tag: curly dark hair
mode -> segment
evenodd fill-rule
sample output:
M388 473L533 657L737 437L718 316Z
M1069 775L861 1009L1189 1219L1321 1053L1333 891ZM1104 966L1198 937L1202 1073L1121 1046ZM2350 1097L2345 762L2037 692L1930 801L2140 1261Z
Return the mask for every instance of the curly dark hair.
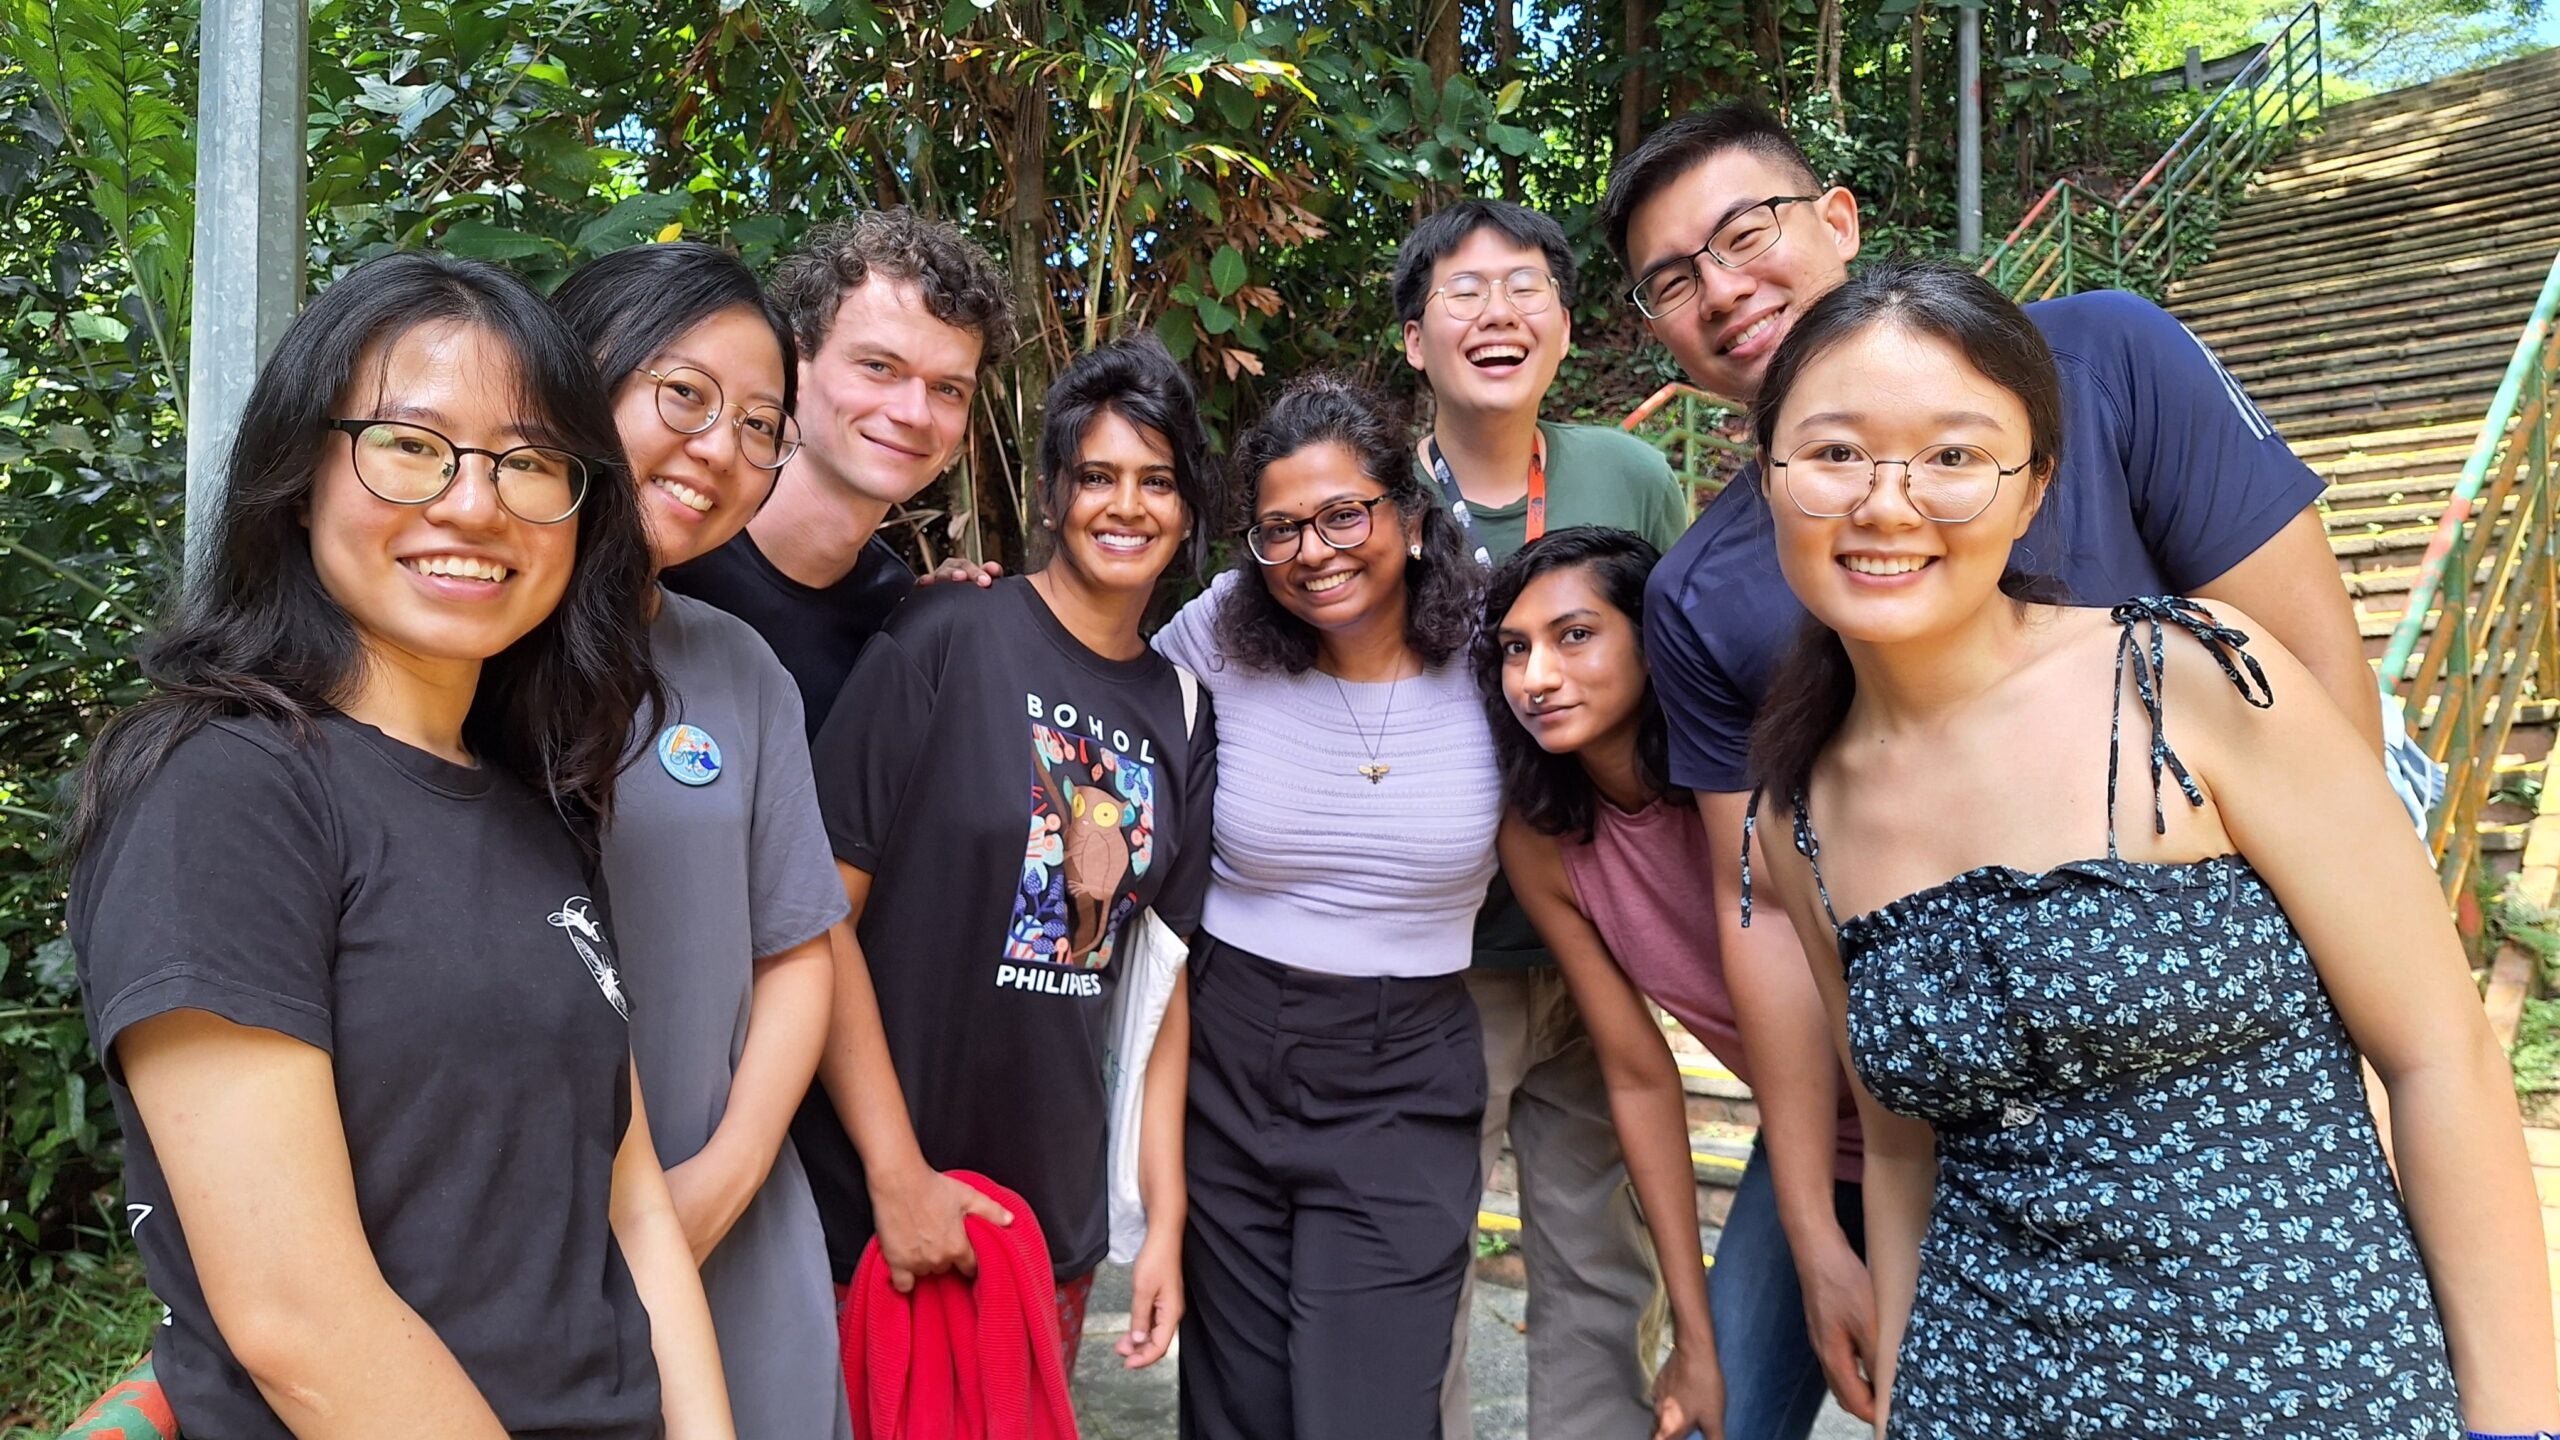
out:
M1506 803L1539 833L1588 839L1595 814L1596 790L1578 755L1549 753L1532 737L1512 711L1503 688L1503 657L1498 633L1503 621L1530 583L1552 572L1583 569L1603 598L1642 634L1645 582L1661 556L1653 543L1632 532L1609 527L1577 526L1554 531L1522 547L1495 569L1487 589L1483 622L1472 648L1473 671L1490 720ZM1649 676L1639 705L1636 751L1639 778L1655 794L1670 792L1667 720Z
M1009 356L1017 343L1014 300L1007 278L988 253L946 222L927 220L904 207L862 212L812 228L802 245L774 268L769 295L790 322L802 356L814 356L824 344L845 296L873 275L917 283L928 312L942 322L975 334L981 342L981 366L991 365Z
M1348 378L1319 373L1294 380L1236 446L1230 464L1240 527L1258 511L1261 478L1270 465L1317 444L1334 443L1351 452L1364 476L1381 487L1403 517L1419 524L1421 554L1406 565L1406 643L1432 668L1465 652L1479 621L1483 574L1455 520L1419 479L1405 423L1382 395ZM1299 674L1314 667L1319 650L1317 631L1282 605L1248 552L1237 563L1255 574L1219 612L1219 641L1224 654L1249 669Z

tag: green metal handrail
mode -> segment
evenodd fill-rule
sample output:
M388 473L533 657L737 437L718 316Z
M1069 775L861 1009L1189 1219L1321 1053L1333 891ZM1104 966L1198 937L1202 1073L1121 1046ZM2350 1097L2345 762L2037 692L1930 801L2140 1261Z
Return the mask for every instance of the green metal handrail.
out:
M2522 708L2560 697L2560 433L2551 413L2555 387L2560 387L2560 347L2551 343L2555 312L2560 312L2560 257L2556 257L2413 583L2406 608L2387 646L2379 676L2383 693L2400 696L2419 744L2448 771L2446 796L2429 819L2428 837L2448 899L2459 898L2477 858L2480 817L2498 788L2497 763Z
M1664 385L1620 422L1622 430L1645 439L1663 452L1694 511L1702 507L1750 457L1752 448L1719 434L1714 427L1732 408L1705 391L1678 381Z
M2067 178L2053 182L1978 270L2022 303L2095 288L2128 288L2157 297L2204 249L2223 206L2322 107L2326 96L2319 0L2309 0L2217 95L2153 165L2120 196L2109 198Z

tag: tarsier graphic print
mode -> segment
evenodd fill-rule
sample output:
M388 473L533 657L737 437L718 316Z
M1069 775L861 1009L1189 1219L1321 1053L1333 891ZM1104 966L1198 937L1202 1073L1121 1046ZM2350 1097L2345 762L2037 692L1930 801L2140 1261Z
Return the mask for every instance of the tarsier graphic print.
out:
M1004 957L1097 972L1108 967L1121 925L1137 905L1137 887L1155 859L1155 767L1094 739L1037 720L1031 723L1030 811L1024 863ZM1075 993L1099 993L1097 988L1079 987Z

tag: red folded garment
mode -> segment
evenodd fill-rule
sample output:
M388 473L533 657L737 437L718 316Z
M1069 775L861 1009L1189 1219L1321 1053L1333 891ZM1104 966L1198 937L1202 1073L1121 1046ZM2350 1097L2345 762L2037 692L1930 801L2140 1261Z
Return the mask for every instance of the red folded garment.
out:
M892 1285L875 1236L861 1257L840 1316L840 1345L856 1440L1077 1440L1057 1333L1055 1286L1044 1236L1022 1198L975 1172L945 1172L985 1193L1014 1216L1009 1228L972 1216L964 1222L978 1263L975 1281L951 1272L919 1279L911 1295L899 1295Z

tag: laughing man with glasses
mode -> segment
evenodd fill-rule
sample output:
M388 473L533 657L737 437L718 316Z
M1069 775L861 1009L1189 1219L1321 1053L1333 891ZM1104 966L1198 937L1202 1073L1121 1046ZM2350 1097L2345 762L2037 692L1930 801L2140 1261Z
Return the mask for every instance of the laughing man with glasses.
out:
M1571 342L1576 265L1561 228L1550 217L1504 202L1470 198L1427 217L1402 244L1392 283L1408 364L1428 378L1433 422L1414 456L1422 485L1456 513L1481 564L1496 564L1542 533L1585 524L1628 529L1667 549L1687 524L1688 506L1660 452L1614 428L1544 421L1539 414ZM1649 1345L1638 1333L1658 1287L1596 1056L1560 972L1506 883L1498 877L1477 920L1468 983L1484 1026L1489 1078L1481 1151L1488 1174L1509 1132L1529 1232L1522 1247L1541 1320L1528 1334L1529 1434L1650 1434ZM1460 1307L1443 1394L1443 1434L1465 1440L1473 1434L1465 1367L1468 1306ZM1509 1125L1515 1108L1552 1123Z
M1807 962L1782 916L1739 928L1738 894L1750 731L1773 668L1804 616L1781 575L1771 536L1772 505L1830 514L1874 488L1898 487L1925 518L1958 524L2012 457L1865 456L1833 450L1742 475L1715 499L1652 575L1643 627L1653 683L1668 718L1671 780L1694 791L1716 863L1713 924L1762 1119L1762 1134L1720 1241L1709 1287L1727 1393L1726 1434L1802 1440L1829 1384L1862 1417L1872 1406L1874 1302L1857 1244L1859 1158L1854 1128L1841 1119L1838 1061ZM2380 749L2376 692L2314 503L2322 487L2210 353L2170 315L2132 294L2100 291L2025 307L2051 346L2063 383L2067 434L2051 496L2013 554L2017 567L2061 582L2082 605L2174 591L2236 605L2299 658ZM1738 103L1684 116L1656 132L1618 165L1602 204L1602 223L1630 282L1625 297L1698 386L1747 404L1796 318L1843 281L1861 246L1857 197L1821 183L1788 133L1767 113Z

